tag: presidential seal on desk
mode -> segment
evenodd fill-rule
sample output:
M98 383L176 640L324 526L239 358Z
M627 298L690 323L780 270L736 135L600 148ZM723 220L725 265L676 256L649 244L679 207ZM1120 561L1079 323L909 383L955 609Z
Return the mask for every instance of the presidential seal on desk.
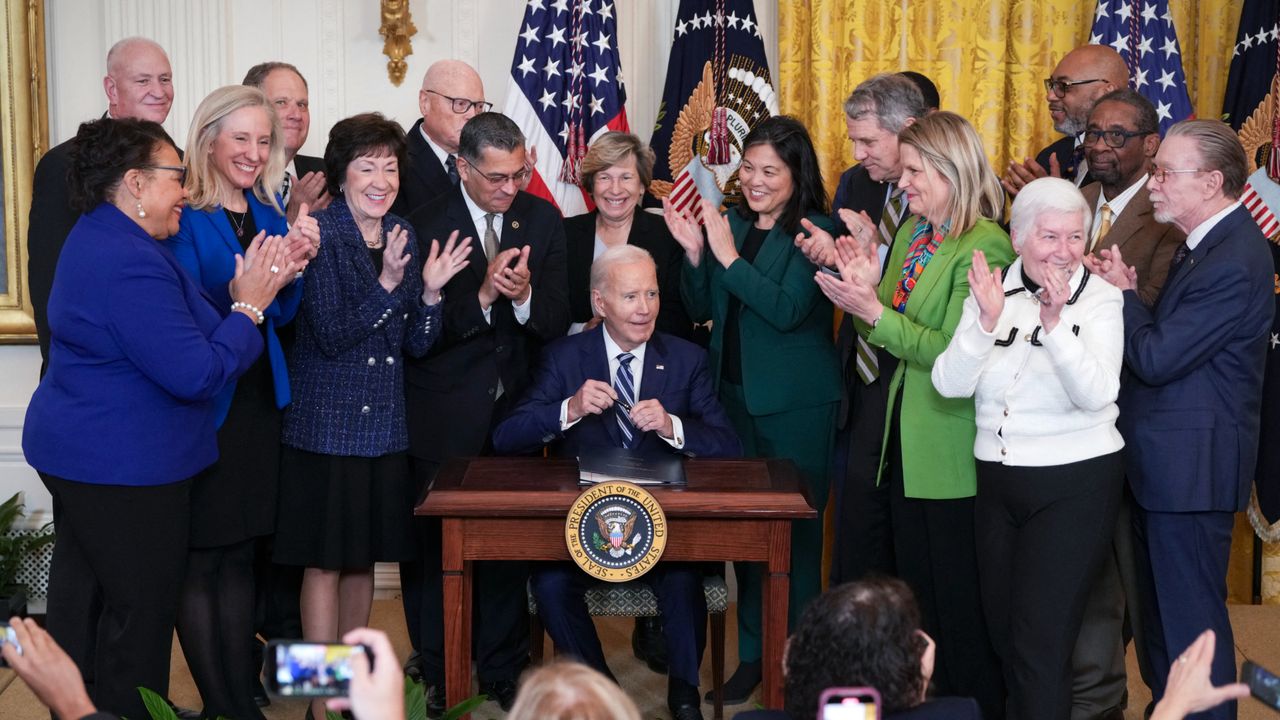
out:
M620 481L609 481L590 486L581 493L569 510L565 530L566 543L573 561L583 570L594 577L608 582L626 582L643 576L658 562L665 548L667 537L667 526L664 512L654 497L639 485Z

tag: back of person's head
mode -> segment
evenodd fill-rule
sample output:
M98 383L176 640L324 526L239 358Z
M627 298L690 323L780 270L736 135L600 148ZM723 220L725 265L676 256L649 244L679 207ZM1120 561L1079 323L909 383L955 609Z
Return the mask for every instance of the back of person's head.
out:
M920 613L910 590L901 580L890 578L873 578L836 586L811 602L804 612L788 643L784 661L785 686L784 707L790 718L812 718L817 716L819 696L828 687L873 687L881 693L884 712L898 712L921 703L927 682L922 663L929 642L920 630Z
M918 72L908 70L899 73L904 77L913 82L921 92L924 102L927 111L935 111L940 109L940 95L935 83L930 78L923 74Z
M615 682L587 666L573 662L554 662L527 673L523 679L515 702L506 720L640 720L640 714L635 704Z
M174 142L160 124L149 120L104 118L82 124L73 140L68 177L71 206L82 212L87 212L100 204L111 200L121 180L128 171L150 164L157 148L165 143L177 150Z

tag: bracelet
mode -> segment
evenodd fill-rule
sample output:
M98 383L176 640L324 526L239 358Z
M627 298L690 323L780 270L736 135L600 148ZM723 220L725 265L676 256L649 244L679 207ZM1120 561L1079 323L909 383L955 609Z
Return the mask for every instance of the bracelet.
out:
M883 317L883 311L871 324L872 329L877 328L880 321Z
M236 301L231 304L231 309L233 312L240 309L246 310L256 316L256 320L255 324L262 324L265 320L264 313L259 309L253 305L245 302Z
M426 303L425 298L421 298L424 307L433 307L443 303L445 296L444 289L438 291L438 297L434 303Z

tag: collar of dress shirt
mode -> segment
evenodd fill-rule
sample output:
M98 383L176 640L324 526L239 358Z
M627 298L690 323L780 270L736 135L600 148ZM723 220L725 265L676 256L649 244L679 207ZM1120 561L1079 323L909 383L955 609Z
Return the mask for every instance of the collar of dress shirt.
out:
M1186 244L1189 250L1194 250L1207 234L1214 227L1229 214L1242 204L1237 200L1204 221L1191 230L1187 235Z
M1148 182L1149 174L1145 173L1137 181L1128 187L1113 199L1107 200L1100 189L1098 201L1095 207L1095 228L1100 217L1102 204L1106 204L1111 208L1113 224L1127 205L1138 192Z
M647 342L641 344L629 351L625 351L613 340L606 325L602 323L602 328L606 352L608 357L611 383L615 377L620 363L616 357L623 352L630 352L634 357L630 365L637 402L639 398L639 394L644 365L644 359L647 346Z
M458 187L461 191L477 233L476 237L483 251L484 236L486 225L485 216L488 212L480 207L469 195L464 183L459 183ZM494 228L500 243L502 234L503 213L495 213Z
M419 126L419 131L426 142L438 159L442 168L447 168L446 163L450 153L435 143L427 134L422 126Z

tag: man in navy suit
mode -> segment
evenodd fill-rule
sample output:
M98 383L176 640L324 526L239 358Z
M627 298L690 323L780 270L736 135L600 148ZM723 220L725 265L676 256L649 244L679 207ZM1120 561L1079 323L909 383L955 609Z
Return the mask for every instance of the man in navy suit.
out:
M1061 60L1045 83L1046 97L1055 130L1065 136L1040 151L1034 161L1025 158L1022 163L1011 161L1008 170L1000 182L1012 198L1027 183L1036 178L1047 176L1062 177L1072 181L1079 187L1093 181L1089 174L1082 137L1094 104L1105 94L1128 86L1129 70L1122 57L1114 48L1104 45L1084 45L1071 51Z
M308 205L311 213L327 206L331 200L326 190L323 158L299 154L308 139L310 122L309 99L309 87L305 78L293 64L271 60L254 66L247 72L242 84L255 87L263 91L274 108L282 129L287 164L286 169L287 178L280 190L286 206L286 215L290 225L294 222L303 204Z
M715 394L705 352L692 343L654 331L660 303L656 266L648 252L631 244L607 249L591 266L592 305L604 321L593 330L561 339L547 347L532 385L511 414L494 430L494 450L499 453L528 453L552 442L553 453L572 457L588 447L627 447L639 453L667 453L716 457L739 456L741 444ZM697 674L705 644L706 609L700 570L691 563L660 564L640 579L655 588L662 614L668 661L668 704L675 720L701 719ZM594 581L570 563L548 563L534 570L531 582L544 623L558 649L609 675L600 643L582 596Z
M1267 342L1274 313L1274 269L1268 244L1239 198L1247 176L1247 158L1232 129L1218 120L1191 120L1172 126L1157 153L1148 188L1157 221L1173 223L1188 236L1176 253L1168 276L1154 307L1148 308L1136 291L1136 270L1125 265L1119 248L1114 245L1089 264L1124 291L1126 377L1122 380L1118 426L1126 440L1126 470L1135 502L1133 525L1141 587L1140 600L1146 644L1156 681L1153 693L1157 701L1163 695L1173 654L1189 646L1207 626L1216 632L1217 644L1211 674L1215 686L1235 679L1233 638L1226 606L1226 573L1235 513L1244 509L1249 499L1259 439L1260 402ZM1233 701L1207 713L1202 717L1235 718Z

